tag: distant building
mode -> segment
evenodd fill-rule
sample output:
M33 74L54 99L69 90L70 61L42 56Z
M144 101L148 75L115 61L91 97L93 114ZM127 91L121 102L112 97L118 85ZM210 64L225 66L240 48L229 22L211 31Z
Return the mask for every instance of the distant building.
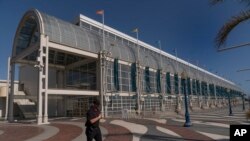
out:
M7 106L6 106L7 92L8 94L7 86L8 88L7 83L7 81L5 80L0 80L0 118L3 117L5 117L6 111L6 107L9 107ZM15 81L14 84L14 90L16 94L18 91L18 81Z
M119 115L124 111L135 111L139 114L143 112L162 112L166 110L182 109L182 101L183 93L186 92L192 100L191 103L193 107L204 107L217 106L226 101L229 92L234 96L241 96L241 91L234 83L196 66L183 60L158 49L146 43L125 34L108 26L104 26L105 43L103 46L103 25L98 22L81 14L75 23L70 23L38 11L34 9L26 12L19 24L14 40L11 61L11 79L15 78L14 72L16 64L20 64L19 73L19 94L15 93L13 82L11 82L11 89L9 97L9 112L8 119L11 121L17 118L36 118L38 124L44 123L48 123L48 117L59 116L84 116L86 111L93 97L100 97L102 108L102 113L106 116L115 116ZM184 74L188 77L183 78Z

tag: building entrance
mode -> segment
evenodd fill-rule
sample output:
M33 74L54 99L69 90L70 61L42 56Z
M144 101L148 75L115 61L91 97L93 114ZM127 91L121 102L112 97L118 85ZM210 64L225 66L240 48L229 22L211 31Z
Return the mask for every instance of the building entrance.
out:
M87 111L89 107L89 99L88 97L80 96L73 96L68 98L67 107L67 116L78 117L83 117L85 116Z

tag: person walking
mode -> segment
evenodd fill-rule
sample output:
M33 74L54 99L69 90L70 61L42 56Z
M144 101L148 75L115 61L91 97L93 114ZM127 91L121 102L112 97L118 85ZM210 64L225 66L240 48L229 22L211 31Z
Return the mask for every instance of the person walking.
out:
M86 129L85 133L87 137L87 141L93 141L91 140L95 139L95 141L102 141L102 137L100 128L99 127L99 122L101 118L102 118L101 113L99 109L100 103L98 99L94 99L93 102L93 104L87 112L86 117L87 117L86 124L85 122Z

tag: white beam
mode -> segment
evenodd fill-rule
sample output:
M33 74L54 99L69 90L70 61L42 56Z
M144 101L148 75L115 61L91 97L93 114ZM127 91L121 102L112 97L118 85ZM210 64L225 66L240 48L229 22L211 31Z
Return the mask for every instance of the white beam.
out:
M75 95L90 96L97 96L99 95L99 91L95 91L79 90L73 90L57 89L48 89L48 94L51 95Z
M14 95L14 99L30 99L34 101L37 101L37 96L35 95Z
M11 61L12 63L24 58L25 57L29 55L34 52L34 51L39 49L39 47L36 43L35 45L28 47L21 52L17 55L13 57L12 57Z
M37 65L37 62L29 60L19 60L15 63L22 64L35 65ZM51 64L49 64L49 67L54 68L60 69L63 70L65 69L65 67L61 65Z
M50 48L55 48L53 49L61 50L67 52L69 52L75 54L79 54L79 55L88 57L93 58L98 58L98 54L87 51L86 51L79 49L63 45L51 42L49 42L48 45Z

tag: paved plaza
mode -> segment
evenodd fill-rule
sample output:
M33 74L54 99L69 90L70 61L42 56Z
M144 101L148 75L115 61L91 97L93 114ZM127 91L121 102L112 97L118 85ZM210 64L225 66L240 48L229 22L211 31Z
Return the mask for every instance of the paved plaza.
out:
M234 112L234 116L228 116L228 108L223 108L215 110L210 110L195 112L191 112L191 119L193 126L188 128L183 126L185 121L182 115L174 116L167 118L157 119L159 118L134 118L130 119L110 118L101 121L101 128L103 136L104 141L146 141L185 140L195 140L199 141L216 140L229 140L229 130L230 124L250 124L245 118L245 112L243 112L241 106L233 108ZM86 140L84 123L85 119L83 118L58 118L54 119L50 119L50 124L36 126L35 121L29 121L13 123L9 123L2 121L0 125L0 140L3 141L37 141L41 140L48 141L71 141L69 140L78 141L82 141Z

